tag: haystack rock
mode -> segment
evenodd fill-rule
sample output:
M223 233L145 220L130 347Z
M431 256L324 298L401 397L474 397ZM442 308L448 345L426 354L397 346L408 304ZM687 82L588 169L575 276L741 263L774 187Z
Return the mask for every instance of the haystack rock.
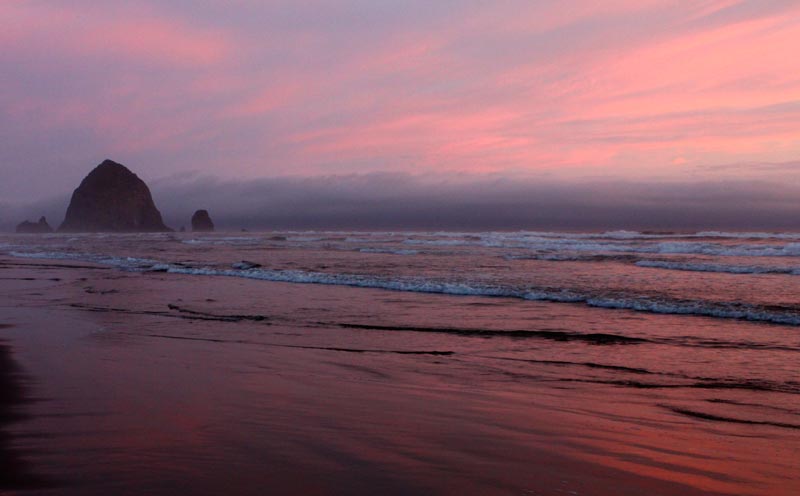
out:
M81 183L72 196L64 221L58 230L64 232L161 232L172 231L163 222L162 217L155 205L148 187L138 176L122 165L107 159L95 168Z
M16 226L16 233L51 233L54 231L51 227L47 222L45 217L41 216L38 223L31 222L26 220Z
M197 232L214 232L214 225L207 210L197 210L192 217L191 222L192 227L192 231Z

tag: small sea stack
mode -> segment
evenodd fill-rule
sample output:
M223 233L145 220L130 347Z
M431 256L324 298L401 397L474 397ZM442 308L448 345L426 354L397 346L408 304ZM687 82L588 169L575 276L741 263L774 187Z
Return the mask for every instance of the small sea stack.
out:
M193 215L191 220L192 232L213 232L215 228L208 211L204 209L196 211Z
M64 221L58 230L62 232L163 232L172 231L163 222L161 214L154 204L149 188L138 176L121 164L107 159L90 172L73 193Z
M16 233L33 233L37 234L48 233L53 233L54 231L47 221L43 215L36 223L28 221L24 221L16 226Z

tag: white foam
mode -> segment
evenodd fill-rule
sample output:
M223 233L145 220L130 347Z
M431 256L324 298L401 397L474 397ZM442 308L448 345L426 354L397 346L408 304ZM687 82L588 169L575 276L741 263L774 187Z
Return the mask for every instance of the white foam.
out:
M235 246L242 245L252 245L260 243L264 241L259 237L229 236L231 237L217 237L197 238L182 240L180 243L192 245L231 245Z
M346 243L400 243L417 246L460 247L522 249L540 252L648 253L655 254L698 254L720 256L785 257L800 257L800 233L735 232L709 231L688 234L670 233L644 233L636 231L619 230L600 233L571 233L540 231L494 232L473 233L465 232L439 232L435 233L415 232L398 233L388 232L359 233L355 232L319 231L287 232L287 241L300 245L324 243L336 241ZM270 241L262 236L208 236L183 240L182 243L193 245L207 244L216 245L254 245ZM748 239L762 242L735 244L736 240ZM791 242L779 243L780 239Z
M626 253L663 254L694 254L718 256L769 257L800 257L800 242L794 242L778 244L751 243L747 244L726 244L715 242L687 241L665 241L655 242L649 241L576 239L572 238L549 238L538 236L517 236L511 237L507 235L488 234L476 239L405 239L403 243L413 245L444 246L471 246L492 248L523 249L538 252Z
M129 257L116 257L103 255L83 253L59 252L25 252L11 251L10 255L20 258L43 259L80 261L105 265L110 265L121 269L134 270L149 268L158 262L154 260L141 258Z
M679 262L652 260L642 260L635 263L638 266L643 267L685 271L710 272L741 274L779 274L800 275L800 268L784 267L776 267L745 265L732 265L712 263Z
M715 238L738 239L777 239L800 240L800 233L794 232L742 232L720 231L704 231L693 233L667 232L644 232L625 230L615 230L601 233L577 233L526 231L519 231L518 235L571 239L637 239L692 238Z
M494 297L507 297L538 301L570 303L581 303L596 307L632 310L653 313L693 315L721 318L740 319L790 325L800 325L800 309L787 308L783 309L765 308L758 305L708 301L677 300L620 294L612 295L594 294L561 288L519 288L490 285L467 281L443 281L412 277L397 277L393 278L359 274L329 273L295 270L276 270L255 268L241 269L226 269L211 267L192 267L133 257L116 257L88 254L56 252L14 252L10 255L27 258L69 259L111 265L121 269L142 271L155 270L176 274L233 277L279 282L349 286L411 292Z
M652 313L694 315L723 318L748 320L790 325L800 325L800 313L776 312L748 305L742 305L724 304L712 305L702 302L675 302L638 299L623 299L591 298L585 302L591 306L618 309L627 309Z
M713 231L702 231L691 236L696 237L726 238L739 239L800 239L800 233L763 232L735 232Z
M651 313L693 315L722 318L740 319L790 325L800 325L800 312L767 310L757 306L718 302L661 300L631 296L610 297L585 294L565 289L550 289L524 290L460 282L444 282L411 278L391 279L351 274L336 274L291 270L223 270L208 268L171 267L168 272L180 274L238 277L278 282L313 284L338 285L392 290L399 291L471 296L509 297L530 300L569 303L582 303L595 307L632 310Z
M481 243L476 240L443 239L407 239L402 242L411 245L419 245L442 246L461 246L480 245Z
M76 255L68 253L52 252L23 252L11 251L9 254L15 257L22 258L47 259L75 259Z

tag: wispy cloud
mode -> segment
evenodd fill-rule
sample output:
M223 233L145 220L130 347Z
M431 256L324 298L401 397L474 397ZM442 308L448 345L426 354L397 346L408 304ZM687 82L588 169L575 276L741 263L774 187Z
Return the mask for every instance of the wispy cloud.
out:
M0 12L9 28L0 32L0 163L11 180L0 183L0 195L12 199L52 195L72 187L100 159L108 155L153 178L195 170L222 177L251 179L295 174L311 176L390 172L425 174L491 173L510 178L556 177L566 182L602 175L619 181L738 180L753 177L759 167L697 167L701 165L791 162L800 156L800 60L790 51L800 44L800 4L782 0L644 0L553 2L508 1L378 2L361 1L255 2L246 1L104 2L3 2Z

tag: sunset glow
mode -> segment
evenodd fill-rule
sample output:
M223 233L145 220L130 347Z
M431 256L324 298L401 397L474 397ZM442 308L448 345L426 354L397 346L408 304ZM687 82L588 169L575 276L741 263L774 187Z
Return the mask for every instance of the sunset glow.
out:
M0 0L0 494L98 495L390 495L800 496L800 340L800 0L70 0Z
M662 0L597 2L438 2L433 7L427 2L220 2L208 0L180 9L180 3L138 2L135 7L118 2L57 4L37 1L11 1L0 5L2 83L0 129L13 146L4 146L2 160L31 183L24 197L51 195L103 155L119 157L153 178L191 172L237 178L391 172L422 174L468 173L571 178L587 174L629 179L674 180L686 176L740 180L753 175L753 169L732 164L778 164L795 160L800 152L800 61L792 52L800 43L800 5L787 1L705 1L688 3ZM55 183L42 184L33 180L43 172L55 173Z

